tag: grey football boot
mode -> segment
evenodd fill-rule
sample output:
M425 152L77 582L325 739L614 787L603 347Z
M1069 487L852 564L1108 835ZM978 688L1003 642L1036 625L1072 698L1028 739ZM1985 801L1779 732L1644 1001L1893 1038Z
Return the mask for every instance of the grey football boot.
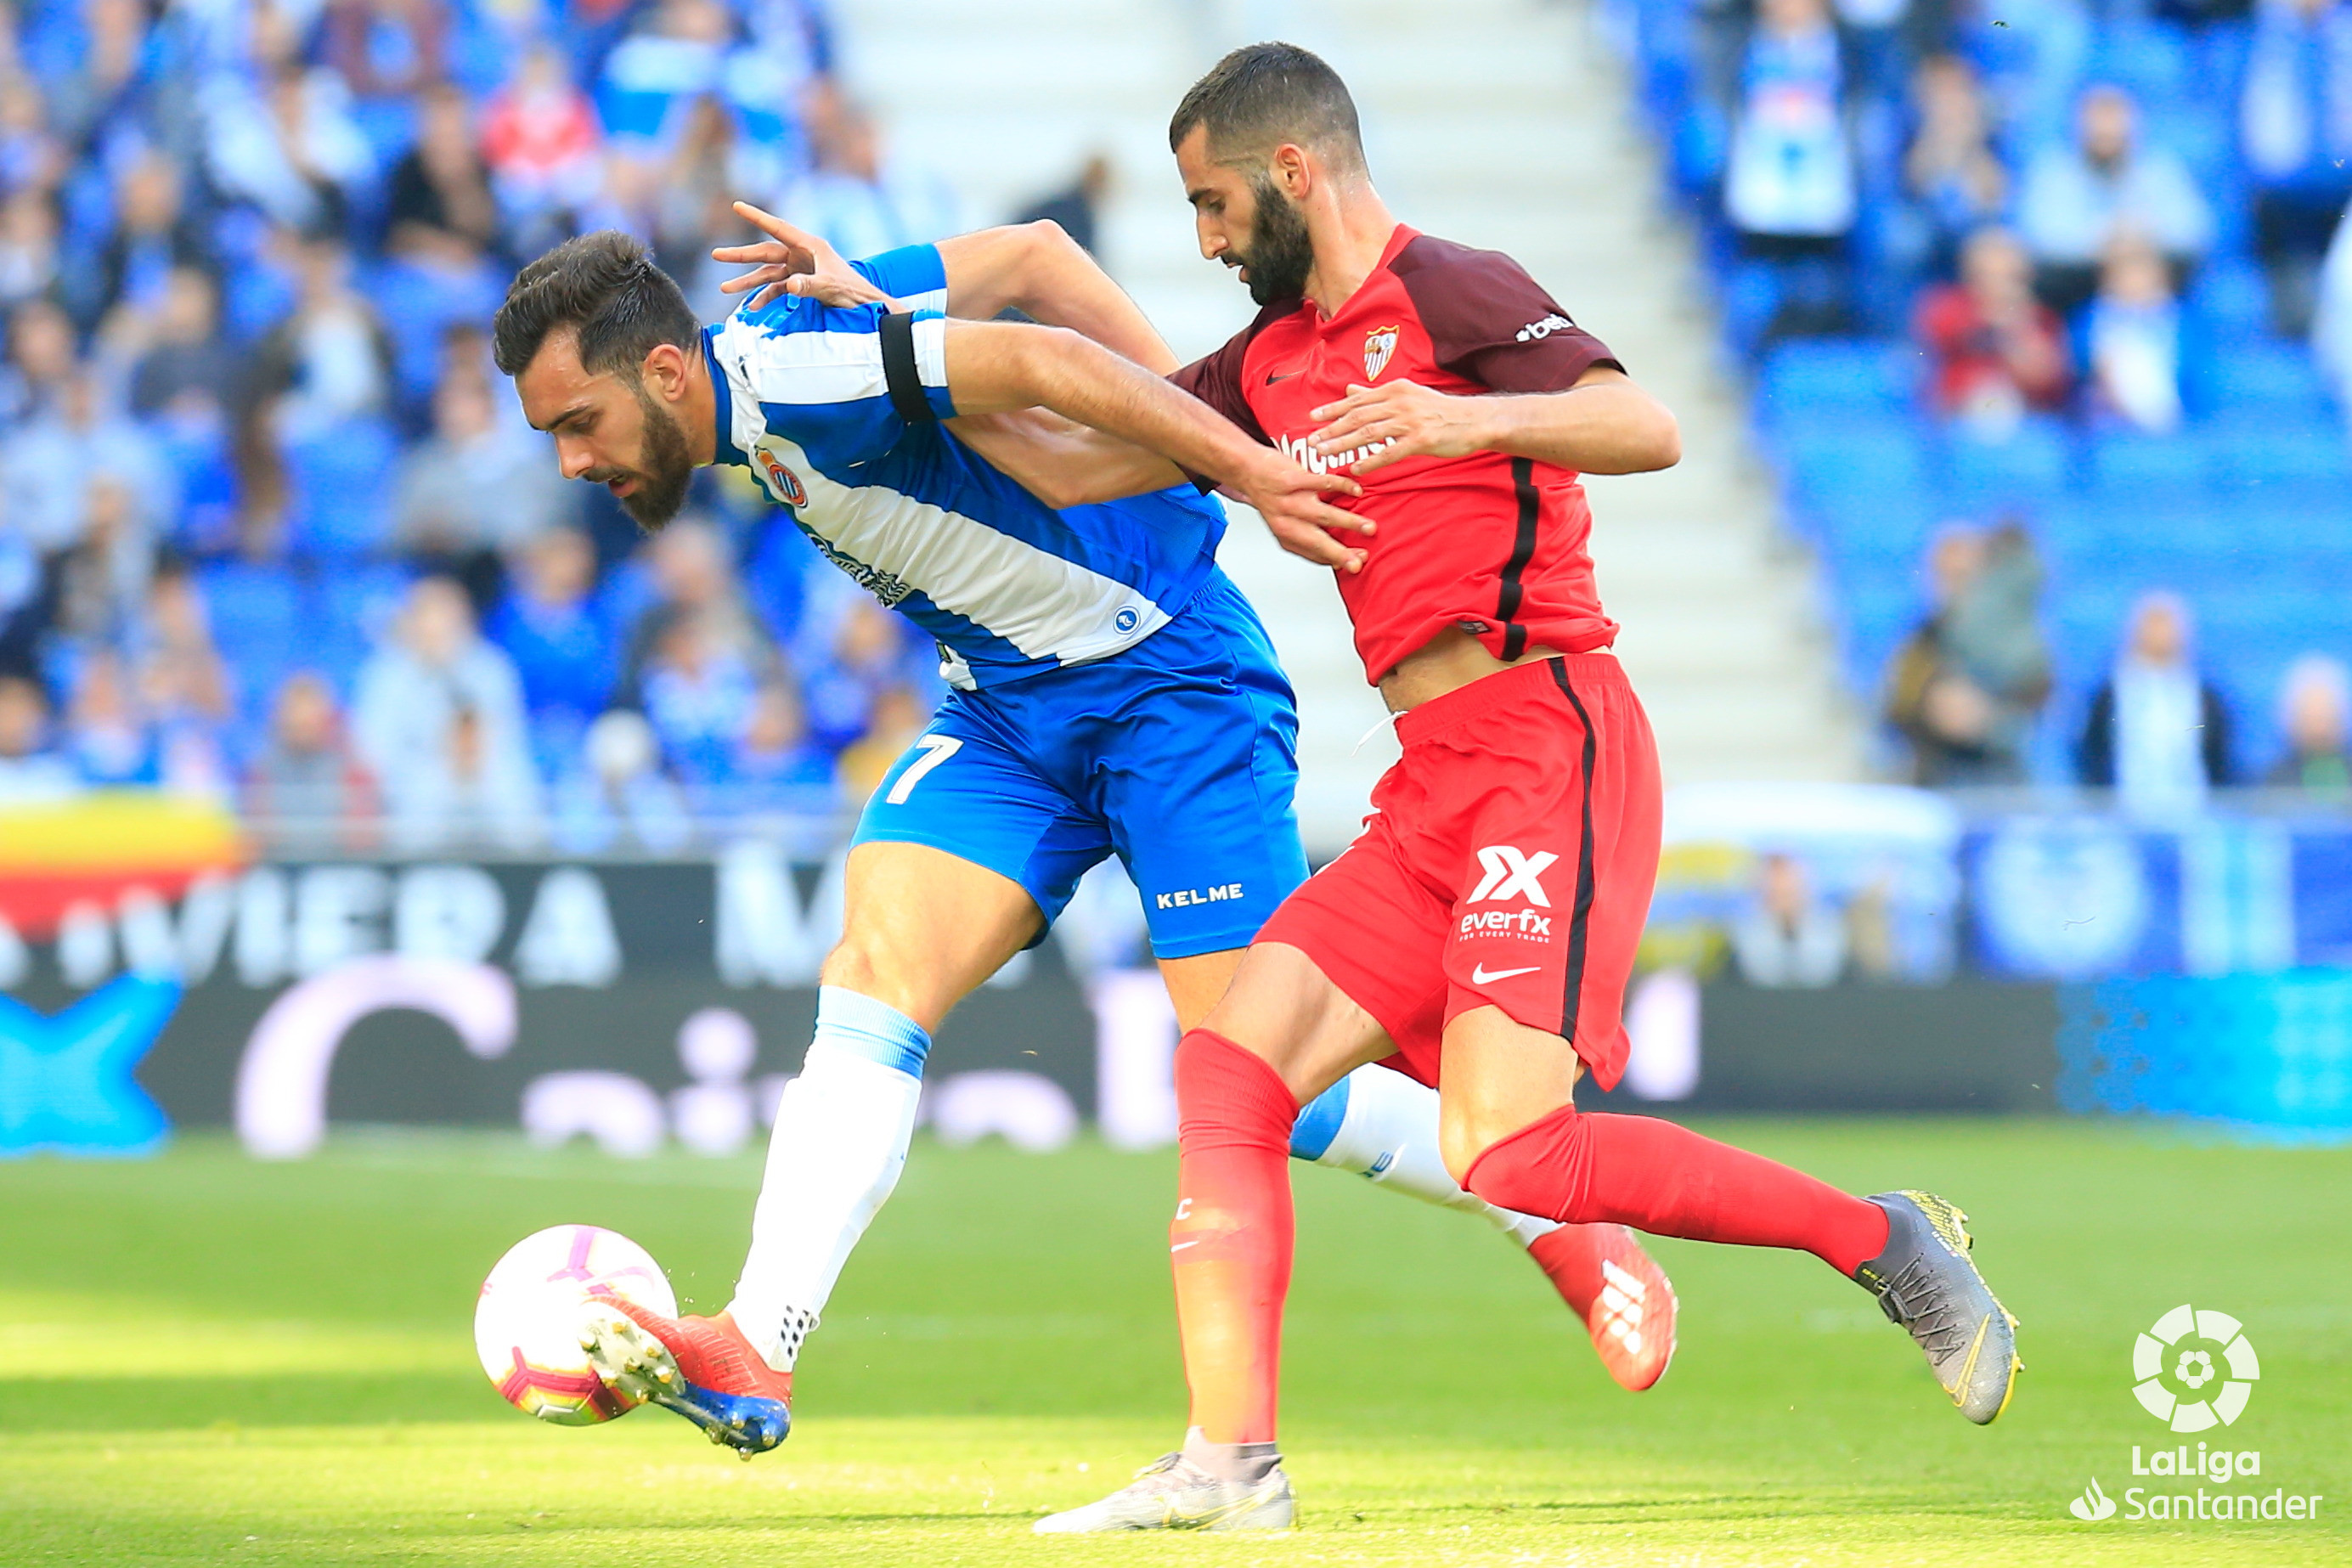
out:
M1983 1426L2005 1410L2022 1364L2016 1352L2015 1321L1994 1297L1969 1256L1974 1241L1965 1227L1966 1215L1948 1202L1927 1192L1908 1190L1870 1196L1888 1216L1889 1235L1885 1252L1856 1268L1853 1278L1876 1296L1888 1319L1907 1330L1925 1353L1940 1385L1970 1421Z
M1205 1530L1260 1530L1289 1528L1295 1518L1295 1502L1289 1479L1277 1464L1255 1482L1224 1481L1175 1451L1142 1468L1129 1485L1096 1502L1039 1520L1033 1528L1038 1533L1075 1533L1159 1529Z

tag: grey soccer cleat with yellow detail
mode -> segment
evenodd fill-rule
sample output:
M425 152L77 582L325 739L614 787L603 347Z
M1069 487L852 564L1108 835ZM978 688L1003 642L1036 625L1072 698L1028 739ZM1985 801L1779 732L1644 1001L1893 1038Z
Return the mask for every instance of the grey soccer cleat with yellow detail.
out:
M1138 1472L1130 1485L1094 1503L1041 1519L1033 1527L1037 1533L1076 1533L1160 1529L1219 1531L1286 1529L1294 1522L1295 1503L1288 1479L1278 1465L1255 1483L1222 1480L1178 1453L1170 1453Z
M1853 1278L1876 1296L1887 1318L1908 1331L1925 1353L1940 1385L1970 1421L1982 1425L1992 1421L2007 1407L2021 1364L2015 1347L2015 1321L1995 1298L1969 1256L1974 1241L1965 1227L1966 1215L1948 1202L1924 1191L1906 1190L1868 1198L1889 1216L1889 1234L1885 1250L1856 1269Z

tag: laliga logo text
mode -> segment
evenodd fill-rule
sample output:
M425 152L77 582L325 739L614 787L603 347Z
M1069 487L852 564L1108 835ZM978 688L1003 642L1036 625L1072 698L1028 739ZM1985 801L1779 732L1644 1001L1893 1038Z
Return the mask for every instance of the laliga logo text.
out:
M2260 1365L2238 1320L2223 1312L2196 1310L2186 1303L2165 1313L2148 1331L2138 1335L2133 1352L2134 1394L2143 1408L2180 1433L2234 1424L2247 1406ZM2193 1452L2186 1444L2145 1454L2137 1444L2131 1447L2130 1472L2134 1477L2182 1478L2173 1485L2195 1484L2194 1491L2129 1487L2117 1505L2094 1477L2086 1489L2067 1502L2067 1510L2079 1521L2252 1521L2316 1520L2325 1494L2289 1495L2281 1488L2267 1493L2206 1490L2263 1476L2263 1455L2257 1450L2227 1450L2199 1442Z

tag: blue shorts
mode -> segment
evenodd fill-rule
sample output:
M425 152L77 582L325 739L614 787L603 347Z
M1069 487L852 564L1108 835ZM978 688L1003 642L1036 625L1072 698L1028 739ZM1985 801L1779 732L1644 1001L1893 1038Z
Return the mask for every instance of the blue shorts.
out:
M979 691L951 690L922 735L891 768L866 806L853 841L921 843L999 873L1029 891L1050 927L1088 868L1116 852L1141 893L1155 956L1167 960L1243 947L1307 872L1294 815L1297 718L1293 693L1252 606L1221 572L1212 574L1188 609L1141 644L1118 655Z

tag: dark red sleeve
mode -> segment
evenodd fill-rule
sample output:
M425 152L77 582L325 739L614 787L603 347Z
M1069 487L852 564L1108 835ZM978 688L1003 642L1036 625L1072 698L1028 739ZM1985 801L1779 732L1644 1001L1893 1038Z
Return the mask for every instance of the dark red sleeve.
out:
M1245 329L1211 354L1171 374L1170 382L1210 405L1260 443L1272 446L1244 393L1244 363L1249 346L1268 320L1268 312L1263 312Z
M1431 340L1433 356L1441 367L1501 393L1550 393L1567 391L1594 365L1623 366L1602 342L1573 323L1562 308L1510 257L1421 236L1412 238L1391 263Z

